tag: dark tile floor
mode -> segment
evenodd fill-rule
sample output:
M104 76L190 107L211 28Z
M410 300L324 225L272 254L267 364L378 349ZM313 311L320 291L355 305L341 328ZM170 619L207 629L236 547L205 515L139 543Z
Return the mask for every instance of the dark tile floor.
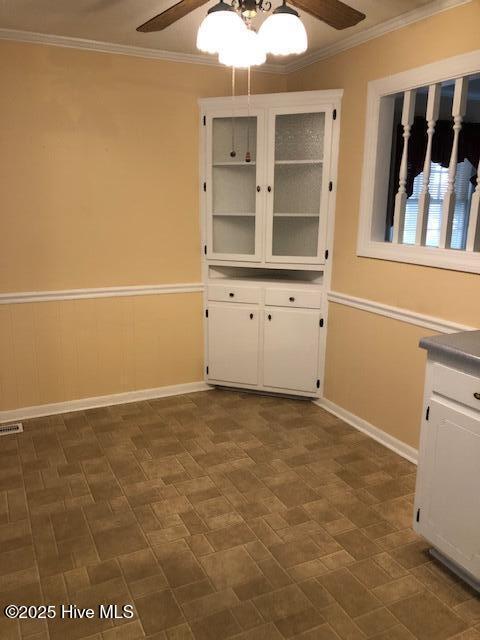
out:
M13 638L123 640L147 637L159 640L263 640L289 638L308 640L408 640L480 639L480 599L427 556L426 545L410 528L416 467L309 402L263 397L224 391L213 391L26 421L24 434L0 438L0 640ZM136 617L131 620L88 619L10 621L2 614L5 604L55 604L58 617L61 603L97 608L98 604L134 605Z

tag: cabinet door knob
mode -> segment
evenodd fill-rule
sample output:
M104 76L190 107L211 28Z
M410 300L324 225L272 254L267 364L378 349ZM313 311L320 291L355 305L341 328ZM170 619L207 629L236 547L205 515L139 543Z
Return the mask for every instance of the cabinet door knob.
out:
M480 400L480 392L474 392L474 394L473 394L475 399Z
M272 317L269 313L268 316L267 315L269 321L271 321Z
M256 190L257 188L257 192L260 192L261 190L261 189L260 185L257 185Z
M272 191L272 187L269 185L267 188L268 192L270 193Z
M229 297L233 298L235 294L232 292L230 292L229 295Z
M254 318L254 314L252 313L250 313L250 319L253 319Z
M293 297L289 297L289 301L292 302L296 301L294 300L296 299L292 296Z

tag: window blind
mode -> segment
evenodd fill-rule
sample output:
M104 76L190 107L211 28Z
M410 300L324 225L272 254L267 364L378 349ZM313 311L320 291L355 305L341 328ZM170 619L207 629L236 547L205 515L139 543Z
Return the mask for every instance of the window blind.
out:
M470 180L476 170L467 159L457 165L456 180L455 185L456 201L452 229L451 249L464 249L465 245L471 196L473 190ZM448 185L448 169L437 163L431 163L429 187L430 199L427 222L426 246L435 247L439 245L442 216L443 202ZM403 243L408 244L415 244L415 239L419 201L419 197L423 187L424 176L422 171L414 180L412 196L408 199L406 204Z

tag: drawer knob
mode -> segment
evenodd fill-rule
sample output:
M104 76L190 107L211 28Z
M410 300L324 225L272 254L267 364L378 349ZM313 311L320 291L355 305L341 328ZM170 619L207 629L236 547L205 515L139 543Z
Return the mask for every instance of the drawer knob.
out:
M252 313L250 313L250 319L253 319L254 318L254 314Z
M294 300L296 299L292 296L293 297L289 297L289 301L292 302L296 301Z
M268 319L270 322L272 318L271 314L268 314Z
M272 190L272 187L270 186L268 186L267 189L270 194Z
M257 192L260 192L261 190L260 184L259 186L258 184L256 188Z
M229 297L233 298L235 294L232 292L230 292L229 295Z
M474 392L474 398L480 401L480 392Z

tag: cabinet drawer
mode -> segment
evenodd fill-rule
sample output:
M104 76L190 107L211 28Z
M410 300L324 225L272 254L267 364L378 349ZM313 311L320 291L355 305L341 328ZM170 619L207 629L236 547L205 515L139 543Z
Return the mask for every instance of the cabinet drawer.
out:
M321 298L321 293L317 291L310 291L290 289L273 289L266 289L265 300L265 304L271 306L294 307L312 308L316 309L320 308Z
M260 303L260 294L261 292L259 288L251 287L216 285L210 285L208 288L208 300L217 301L222 301L246 303Z
M480 378L464 373L440 364L434 364L433 369L433 391L436 393L480 411Z

